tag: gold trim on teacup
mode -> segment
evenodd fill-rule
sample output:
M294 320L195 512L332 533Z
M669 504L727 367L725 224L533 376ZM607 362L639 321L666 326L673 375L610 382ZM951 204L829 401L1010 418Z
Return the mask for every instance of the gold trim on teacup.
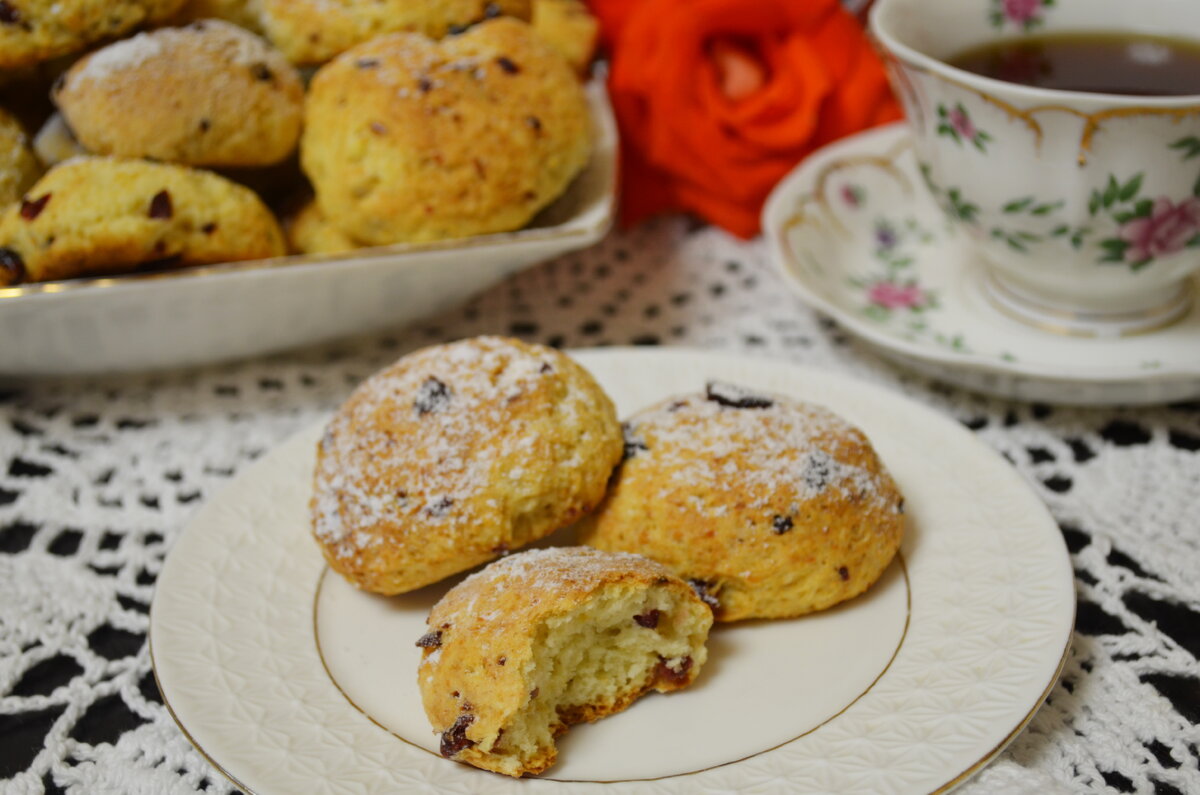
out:
M1100 129L1101 123L1109 119L1145 116L1171 116L1176 124L1191 116L1200 116L1200 104L1179 107L1133 106L1107 109L1090 113L1062 104L1044 104L1022 109L968 82L904 59L891 52L885 51L884 60L894 69L908 69L944 82L974 94L986 103L993 105L1013 119L1021 120L1035 136L1035 147L1040 149L1044 138L1044 129L1034 116L1043 113L1063 113L1082 119L1085 123L1080 139L1077 161L1080 167L1087 165L1095 135Z

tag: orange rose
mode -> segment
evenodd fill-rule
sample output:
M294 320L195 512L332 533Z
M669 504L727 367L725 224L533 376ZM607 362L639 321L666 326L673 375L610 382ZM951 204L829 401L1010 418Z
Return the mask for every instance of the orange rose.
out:
M867 41L859 23L834 0L592 0L612 49L610 89L622 134L623 216L630 223L655 213L675 209L689 210L743 237L758 233L760 209L773 186L795 165L816 148L848 134L902 117L890 92L882 64Z

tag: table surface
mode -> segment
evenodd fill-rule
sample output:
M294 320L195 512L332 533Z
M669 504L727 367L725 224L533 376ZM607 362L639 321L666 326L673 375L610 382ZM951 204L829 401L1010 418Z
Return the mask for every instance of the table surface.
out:
M1167 795L1200 791L1200 402L1153 408L1082 409L1004 402L944 387L890 366L792 297L767 260L764 247L676 217L613 235L593 249L530 268L461 307L406 329L246 362L146 375L8 383L0 387L0 792L156 793L230 792L232 787L189 746L161 703L150 669L145 637L155 578L171 545L197 507L272 446L332 410L368 374L422 345L483 333L504 333L558 346L687 345L805 364L879 383L956 418L1014 464L1058 520L1075 568L1079 616L1063 676L1026 731L962 791L971 793L1131 792Z

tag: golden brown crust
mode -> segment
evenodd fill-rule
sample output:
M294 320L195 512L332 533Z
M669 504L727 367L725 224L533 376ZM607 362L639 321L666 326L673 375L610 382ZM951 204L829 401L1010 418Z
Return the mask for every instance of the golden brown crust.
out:
M417 351L369 379L338 409L319 448L312 506L314 533L331 567L362 589L389 594L409 591L485 562L570 524L597 504L622 450L620 431L611 402L588 373L568 357L552 349L497 337L481 337Z
M591 147L588 108L582 87L565 62L523 23L505 18L489 21L439 43L415 34L392 34L355 48L323 67L313 79L306 105L301 160L325 217L352 238L371 245L438 240L518 229L560 194L586 163Z
M18 121L5 110L0 107L0 208L19 199L37 178L40 168L30 146L25 131Z
M360 246L326 219L315 201L309 201L286 223L286 231L290 250L300 254L326 254L341 253L353 250Z
M536 33L562 55L579 74L587 74L594 57L599 35L599 23L589 12L586 5L578 0L533 0L532 19L531 23Z
M182 8L169 20L169 24L180 25L203 19L221 19L239 26L260 35L263 35L261 0L186 0Z
M184 0L8 0L6 13L0 21L0 69L10 69L39 63L59 56L81 51L92 43L120 36L143 24L151 24L164 20L179 9Z
M557 711L558 721L551 731L557 737L574 723L596 720L623 710L648 691L670 692L691 685L705 663L704 639L711 624L711 613L690 588L658 563L638 555L602 552L586 547L561 547L528 551L497 561L449 591L433 608L427 622L430 632L420 643L424 648L418 679L426 712L436 732L450 732L459 719L470 720L461 732L462 742L442 749L458 760L508 775L537 775L555 762L556 752L553 744L521 759L500 755L505 727L511 727L515 714L546 694L532 690L535 672L531 668L540 638L545 638L547 622L562 617L602 594L616 594L632 605L650 599L673 605L661 618L660 629L670 622L681 628L694 625L695 641L688 649L692 660L677 676L663 677L653 668L645 680L615 693L608 701L571 705ZM624 619L632 626L634 619L631 614Z
M269 38L296 64L314 65L324 63L357 45L382 35L400 32L418 33L436 39L461 28L498 14L511 16L525 20L530 19L530 0L262 0L262 21Z
M602 507L583 523L579 541L607 550L636 551L657 560L719 602L717 621L792 617L828 607L863 592L880 576L898 549L903 536L902 498L864 434L828 410L777 396L745 395L734 388L717 385L708 394L671 399L639 413L626 424L627 457ZM747 407L737 408L741 394ZM770 405L750 406L757 399Z
M256 35L222 20L204 20L179 28L164 28L120 41L80 59L56 86L54 98L79 142L92 153L125 157L141 157L189 165L216 167L263 166L279 162L294 151L300 134L304 96L299 74L281 54Z
M150 261L176 267L279 256L284 253L283 235L271 213L252 191L211 173L166 164L108 158L79 158L56 166L27 191L26 201L10 207L0 218L0 247L9 266L0 268L0 284L52 280L88 275L130 272Z

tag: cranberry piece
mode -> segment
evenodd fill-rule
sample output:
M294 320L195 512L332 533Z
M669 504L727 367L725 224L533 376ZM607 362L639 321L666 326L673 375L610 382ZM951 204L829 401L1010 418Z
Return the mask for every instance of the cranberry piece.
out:
M520 66L518 65L506 56L500 56L496 58L497 65L505 72L510 75L519 73L521 70Z
M21 23L21 17L16 8L4 0L0 0L0 23L15 25Z
M206 235L212 235L217 229L219 225L215 222L208 222L201 227L201 231Z
M662 612L656 609L652 609L643 614L633 616L633 618L636 623L644 628L653 629L657 627Z
M421 636L416 642L416 646L422 648L437 648L441 646L442 640L442 631L434 631Z
M151 200L148 213L150 218L157 219L169 219L173 217L173 204L169 192L164 189L155 194Z
M688 680L688 674L693 664L692 658L688 656L682 659L678 665L677 669L669 666L664 659L660 659L656 669L656 677L674 684L685 684Z
M453 394L447 385L434 376L430 376L419 386L414 403L414 407L419 415L424 415L442 410L448 405Z
M451 727L441 734L440 751L445 758L451 758L466 749L476 745L475 741L469 740L466 736L466 730L475 720L475 716L463 714L459 716Z
M423 93L428 93L433 87L432 81L425 77L420 77L417 82L417 88Z
M502 656L497 659L497 664L501 666L505 666L507 661L507 660L506 656Z
M51 193L47 193L37 199L33 200L23 199L21 203L19 213L22 219L29 221L36 219L41 213L49 201L52 195Z
M530 115L526 117L526 122L531 129L540 134L542 130L542 124L540 120L537 116Z
M828 454L821 451L815 451L808 457L803 475L806 485L811 489L818 492L825 489L833 475L833 460Z
M622 428L624 443L624 449L623 460L630 459L642 451L648 451L649 449L646 443L634 435L633 427L628 423L623 423Z
M772 520L772 528L774 533L781 535L793 529L794 523L791 517L779 515L775 515Z
M740 387L730 384L712 381L706 384L706 398L726 407L744 409L762 409L769 408L774 405L772 399L754 395Z
M22 258L16 251L10 248L0 247L0 272L7 276L6 280L8 284L18 284L24 281L26 277L26 269Z
M274 73L268 68L266 64L260 62L252 65L251 68L251 72L256 79L262 81L274 81Z
M843 566L837 569L838 574L842 581L848 581L850 577L847 567Z
M449 511L454 502L453 498L442 496L426 508L426 514L432 518L439 518L445 516Z

